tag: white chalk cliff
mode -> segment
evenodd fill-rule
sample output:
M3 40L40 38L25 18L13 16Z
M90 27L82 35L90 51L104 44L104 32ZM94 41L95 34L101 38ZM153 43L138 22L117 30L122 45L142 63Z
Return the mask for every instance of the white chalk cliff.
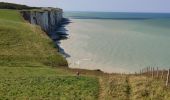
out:
M56 8L41 8L43 9L31 10L27 10L21 11L21 13L25 19L26 20L28 20L31 24L35 24L41 26L41 28L45 31L49 33L55 31L55 30L60 23L61 23L63 16L62 17L63 13L62 9Z

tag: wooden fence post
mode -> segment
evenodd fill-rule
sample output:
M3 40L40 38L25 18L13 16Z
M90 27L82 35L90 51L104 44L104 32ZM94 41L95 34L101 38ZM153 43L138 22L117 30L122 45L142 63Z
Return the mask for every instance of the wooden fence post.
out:
M150 67L150 76L152 76L152 67Z
M157 66L157 78L159 78L159 70Z
M169 83L169 79L170 69L168 69L167 77L166 81L166 85L167 87Z
M146 76L149 77L149 67L147 67L147 71ZM148 82L148 77L147 80Z
M152 67L150 67L151 70L150 75L152 78L152 71L153 71Z
M152 67L152 78L154 78L154 67Z
M162 70L161 79L165 78L164 77L164 70Z
M148 78L150 75L150 67L148 67Z
M145 70L146 70L146 77L148 72L147 66Z
M148 67L148 78L150 74L149 75L150 71L150 67Z

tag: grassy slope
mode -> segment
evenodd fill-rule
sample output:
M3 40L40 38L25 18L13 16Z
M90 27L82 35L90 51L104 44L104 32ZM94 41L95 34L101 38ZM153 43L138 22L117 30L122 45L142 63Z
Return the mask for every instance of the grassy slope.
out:
M67 66L66 60L57 53L57 51L52 42L40 28L36 26L31 25L25 22L17 11L11 10L0 10L0 99L22 99L20 100L27 99L39 99L43 98L50 99L79 99L83 98L90 99L97 99L98 93L98 82L96 78L88 77L83 76L78 78L73 75L70 71L63 70L60 66ZM51 68L55 66L55 69Z
M51 40L37 27L24 22L19 13L19 12L14 11L10 10L0 10L0 35L1 33L0 41L0 65L3 66L41 66L45 65L54 66L66 66L67 64L66 60L59 55L56 50L52 45L53 45Z

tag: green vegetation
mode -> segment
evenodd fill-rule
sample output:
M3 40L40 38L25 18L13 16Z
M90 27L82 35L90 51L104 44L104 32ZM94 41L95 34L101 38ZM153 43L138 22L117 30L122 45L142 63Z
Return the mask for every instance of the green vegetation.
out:
M10 3L0 2L0 9L14 9L18 10L27 9L37 9L39 7L31 7L24 5L16 4Z
M95 100L98 96L98 82L96 78L84 76L78 78L71 72L66 70L60 69L63 67L67 67L67 61L57 52L57 48L55 48L53 43L43 31L41 31L40 27L32 25L24 21L19 12L12 10L0 10L0 99L22 99L20 100L27 99L69 99L67 98L74 99L79 99L86 98L87 100L91 99Z
M98 100L96 99L105 100L170 100L170 91L169 87L165 87L165 82L162 80L149 78L144 76L127 75L111 74L106 74L99 71L94 71L75 69L71 69L67 68L67 62L57 51L53 43L43 31L38 26L32 25L23 20L23 19L20 15L20 13L15 10L0 10L0 100L21 100L25 99L34 100L40 99L61 100ZM79 70L80 72L80 76L76 76L75 73Z
M20 15L19 12L12 10L0 10L0 36L1 34L0 41L0 65L3 66L28 66L32 67L37 66L51 66L55 67L62 66L67 66L67 63L65 59L59 54L57 52L56 48L54 48L54 45L52 41L47 37L46 33L42 32L40 28L36 26L31 25L25 22L24 21Z
M14 67L1 67L0 70L0 99L21 99L19 100L28 99L35 99L33 100L42 99L50 99L54 100L59 99L65 100L71 99L71 100L76 98L77 100L79 99L86 98L87 100L92 99L90 100L94 100L97 98L98 94L98 87L98 83L96 78L82 77L77 78L77 77L71 75L71 73L66 73L65 74L63 70L57 70L49 68L32 68Z

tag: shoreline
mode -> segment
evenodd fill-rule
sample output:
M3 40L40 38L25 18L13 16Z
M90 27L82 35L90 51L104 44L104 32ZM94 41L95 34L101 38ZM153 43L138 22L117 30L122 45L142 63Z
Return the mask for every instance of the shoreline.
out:
M106 65L98 63L96 61L92 54L87 52L83 50L79 56L74 55L78 53L74 53L75 50L80 48L81 49L82 47L83 49L86 44L87 43L81 42L82 37L83 39L84 40L83 36L84 38L85 36L85 40L89 38L89 37L85 35L87 34L82 34L80 35L76 34L77 33L74 31L70 30L70 27L74 26L73 30L77 28L80 30L85 30L80 28L83 27L79 25L78 28L76 22L74 22L74 19L69 19L73 22L71 23L67 26L64 26L68 29L66 30L69 30L69 34L67 35L71 35L72 38L67 39L65 40L61 40L61 42L60 47L63 48L59 50L63 50L59 52L62 54L63 54L63 51L65 54L65 49L68 54L73 54L68 56L70 57L64 55L64 56L66 59L68 63L68 67L72 69L77 69L94 70L99 70L103 72L104 73L112 74L113 73L134 73L129 71L128 71L121 69L120 69L117 67L113 68L109 66L109 64ZM78 44L77 43L80 45L80 47L78 48L74 48L76 47L74 46ZM76 44L75 42L75 45L74 44L75 40L76 39L81 40L78 42L78 40ZM74 27L75 25L73 24L76 24L76 27ZM72 33L76 33L73 35L74 34L70 34ZM112 68L112 70L109 69ZM104 66L106 67L103 67Z
M160 68L168 68L168 60L164 60L165 56L166 58L168 57L164 51L169 49L168 45L170 45L165 42L169 39L167 38L169 37L165 38L166 34L161 34L161 36L157 36L159 32L154 34L152 29L150 29L149 25L147 24L152 22L152 20L150 21L151 20L144 22L140 21L134 22L136 23L129 21L121 21L113 20L109 21L97 20L89 20L69 18L72 22L66 27L69 31L70 38L61 42L61 46L65 49L65 51L71 55L71 57L66 59L70 62L69 67L74 68L88 69L92 70L97 69L102 69L102 71L110 73L115 73L113 72L122 73L134 73L139 71L139 69L144 68L148 66L157 66ZM156 29L162 31L162 33L167 32L167 30L162 30L162 28L158 28ZM142 30L143 29L147 28L148 26L150 30L149 32ZM135 31L132 29L136 27L141 30ZM160 24L157 22L158 21L153 19L153 23ZM158 44L162 44L161 49L157 47ZM90 60L82 60L85 59L92 59L92 61ZM78 61L80 61L80 66L78 65ZM129 28L125 27L127 26L131 27ZM154 48L150 47L154 45ZM107 42L106 40L107 37ZM142 46L139 45L141 44ZM154 57L159 57L157 58Z
M57 28L55 32L52 32L56 35L59 35L57 36L61 38L55 39L53 38L55 37L50 37L54 42L56 45L58 49L58 52L67 60L68 64L67 69L71 70L72 71L77 71L78 70L82 72L96 72L104 74L110 74L108 75L115 74L115 72L110 73L102 71L101 69L92 69L78 68L73 68L69 67L69 63L67 59L67 58L72 57L67 53L65 52L64 47L63 49L60 45L62 40L68 39L69 34L68 34L66 29L64 28L69 24L73 22L69 21L71 20L67 18L63 18L60 24ZM117 72L116 74L118 74Z

